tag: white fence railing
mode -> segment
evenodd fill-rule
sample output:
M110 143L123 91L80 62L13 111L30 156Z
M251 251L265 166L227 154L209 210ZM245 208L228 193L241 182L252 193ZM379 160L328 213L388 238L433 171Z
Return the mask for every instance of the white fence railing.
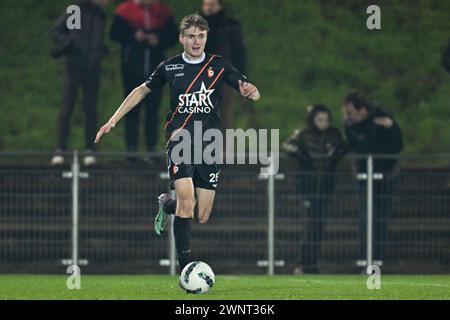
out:
M387 271L399 273L450 272L450 176L447 164L450 157L422 157L415 161L426 161L426 165L402 166L399 172L384 173L374 172L374 163L378 157L366 156L367 171L359 174L342 167L335 173L310 173L281 167L280 173L274 176L260 176L258 168L237 166L225 169L218 191L211 220L206 226L194 225L192 248L194 258L208 261L220 272L256 273L321 272L352 272L378 263ZM24 154L0 154L0 182L0 272L59 272L64 264L76 264L93 273L176 273L176 264L173 237L170 232L160 238L154 234L152 225L157 206L156 196L167 190L168 184L164 162L140 163L105 162L91 168L80 167L79 153L67 153L68 165L58 168L37 164L29 156L24 160Z

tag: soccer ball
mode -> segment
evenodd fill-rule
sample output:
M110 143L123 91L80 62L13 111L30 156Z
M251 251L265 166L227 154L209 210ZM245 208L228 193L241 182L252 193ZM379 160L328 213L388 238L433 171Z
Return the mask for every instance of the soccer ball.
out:
M188 293L197 294L204 294L208 293L209 289L214 285L215 280L215 276L210 266L203 262L198 261L194 261L185 266L180 276L180 281L181 285Z

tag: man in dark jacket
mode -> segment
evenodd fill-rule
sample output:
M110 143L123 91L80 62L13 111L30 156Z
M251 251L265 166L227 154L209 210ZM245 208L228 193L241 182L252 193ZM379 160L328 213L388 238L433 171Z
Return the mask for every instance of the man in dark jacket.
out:
M350 94L345 98L343 108L345 131L348 142L353 152L358 154L391 155L400 153L403 149L403 141L401 131L399 126L391 114L369 103L363 94L357 92ZM382 173L382 179L373 181L374 202L373 225L374 260L383 261L384 257L384 249L387 239L387 224L391 209L395 177L396 159L380 159L374 158L373 173ZM360 259L364 260L366 256L366 225L367 221L366 200L366 181L359 181L359 190L361 201L360 240ZM358 173L367 173L367 159L357 159L355 163Z
M202 14L208 22L210 29L208 35L208 39L205 50L210 53L220 55L231 62L238 70L245 74L247 70L247 61L246 50L243 39L241 26L238 21L227 16L223 8L221 0L203 0L202 7ZM234 128L234 115L236 96L233 90L227 87L223 87L223 106L221 114L222 124L224 128Z
M347 145L338 129L330 126L331 118L331 112L327 107L320 105L314 105L309 111L307 119L307 128L303 130L297 129L293 134L283 145L284 150L299 161L301 172L297 177L297 188L303 200L303 205L307 215L303 240L300 251L299 261L294 273L318 273L317 265L319 257L324 223L327 216L326 212L332 195L334 191L335 172L337 164L347 150Z
M165 4L157 0L128 0L117 7L111 31L111 38L122 45L122 56L121 64L125 97L136 87L143 83L148 77L165 58L165 50L174 45L177 40L178 32L171 9ZM154 90L142 101L145 108L145 134L147 150L152 152L157 144L159 125L159 111L162 95L162 90ZM139 142L139 114L140 108L134 108L125 118L125 138L127 150L133 152L137 151Z
M96 111L98 91L100 83L100 72L101 60L105 57L107 50L103 41L103 36L106 22L103 8L108 4L109 0L80 0L74 4L80 8L80 28L69 30L67 22L70 15L64 12L50 31L51 38L58 44L58 49L52 50L52 56L56 58L62 56L66 56L66 67L63 100L63 106L59 115L58 132L57 152L52 159L52 164L57 165L63 164L64 159L59 153L67 148L70 126L70 118L74 108L79 87L83 88L83 107L86 121L85 126L85 144L87 150L95 150L93 141L96 133L97 115ZM93 165L96 161L92 155L86 155L84 159L84 165Z

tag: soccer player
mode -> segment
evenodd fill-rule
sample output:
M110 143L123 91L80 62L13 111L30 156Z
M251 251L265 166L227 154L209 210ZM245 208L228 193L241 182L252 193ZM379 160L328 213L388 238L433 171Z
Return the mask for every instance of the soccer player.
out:
M248 82L246 77L221 56L205 53L204 49L209 29L207 21L198 14L192 14L183 18L180 24L179 42L183 45L184 52L161 63L147 80L131 92L108 122L99 130L95 142L99 142L101 137L112 129L123 116L137 105L152 91L168 83L171 89L171 110L168 115L165 127L167 160L171 187L176 193L176 200L171 198L169 194L165 193L159 196L159 210L155 220L155 230L158 235L162 234L165 230L171 214L175 214L173 227L180 271L190 262L190 249L191 225L195 212L199 223L205 224L210 216L215 196L220 170L220 165L216 163L210 164L174 163L171 158L171 152L176 143L175 138L182 128L188 130L193 138L194 130L194 121L201 121L203 131L212 128L220 129L220 95L219 91L224 83L239 91L242 96L256 102L260 97L260 93L254 85Z

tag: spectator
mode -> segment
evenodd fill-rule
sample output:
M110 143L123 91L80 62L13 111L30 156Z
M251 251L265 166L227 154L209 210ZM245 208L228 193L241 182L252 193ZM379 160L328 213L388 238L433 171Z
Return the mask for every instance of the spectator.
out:
M331 118L331 112L327 107L320 105L314 105L309 111L307 118L307 128L303 131L296 129L293 134L283 145L283 149L290 155L294 156L300 162L301 175L297 176L297 186L303 198L303 205L307 213L304 239L301 247L299 261L294 273L318 273L317 264L320 252L324 221L327 215L327 209L330 197L334 191L334 175L337 164L347 150L346 144L339 130L330 126Z
M401 152L403 148L402 134L398 125L391 114L377 107L372 106L361 93L351 93L345 98L343 109L346 136L352 151L358 154L377 154L392 155ZM387 225L392 205L392 196L394 188L394 173L397 163L396 159L374 159L374 173L382 173L382 180L374 180L373 189L374 193L373 218L374 259L381 264L384 258L384 249L387 239ZM361 199L360 240L359 257L362 261L366 259L366 181L359 181L359 194ZM358 173L367 173L366 159L358 159L355 163Z
M79 6L81 14L81 28L69 30L66 22L69 16L65 11L50 31L51 38L58 44L58 48L52 51L52 56L56 58L66 56L65 79L62 108L59 116L57 150L51 161L53 165L60 165L64 163L64 158L61 154L67 147L70 128L70 118L75 106L79 87L83 88L83 106L85 117L85 142L86 150L93 151L96 133L97 117L97 98L100 81L101 62L107 53L103 40L103 36L105 28L105 15L103 9L108 4L109 0L79 0L75 4ZM86 166L95 164L96 160L93 155L87 154L83 161Z
M208 34L208 39L205 51L220 55L231 62L238 70L245 74L246 72L246 50L243 39L241 26L238 21L227 16L224 10L223 5L221 0L203 0L202 7L202 14L208 22L210 30ZM236 95L234 91L226 85L223 89L223 105L221 113L222 124L223 128L234 128L234 114Z
M112 39L120 43L122 47L121 60L122 77L124 89L125 97L136 87L143 83L148 77L165 58L165 50L176 43L178 35L177 27L170 7L159 0L128 0L119 5L116 10L110 34ZM149 152L154 151L158 140L159 120L159 112L162 95L162 89L154 89L142 102L145 108L145 129L146 147ZM125 118L125 139L127 150L131 152L137 152L139 143L139 106L127 114Z

